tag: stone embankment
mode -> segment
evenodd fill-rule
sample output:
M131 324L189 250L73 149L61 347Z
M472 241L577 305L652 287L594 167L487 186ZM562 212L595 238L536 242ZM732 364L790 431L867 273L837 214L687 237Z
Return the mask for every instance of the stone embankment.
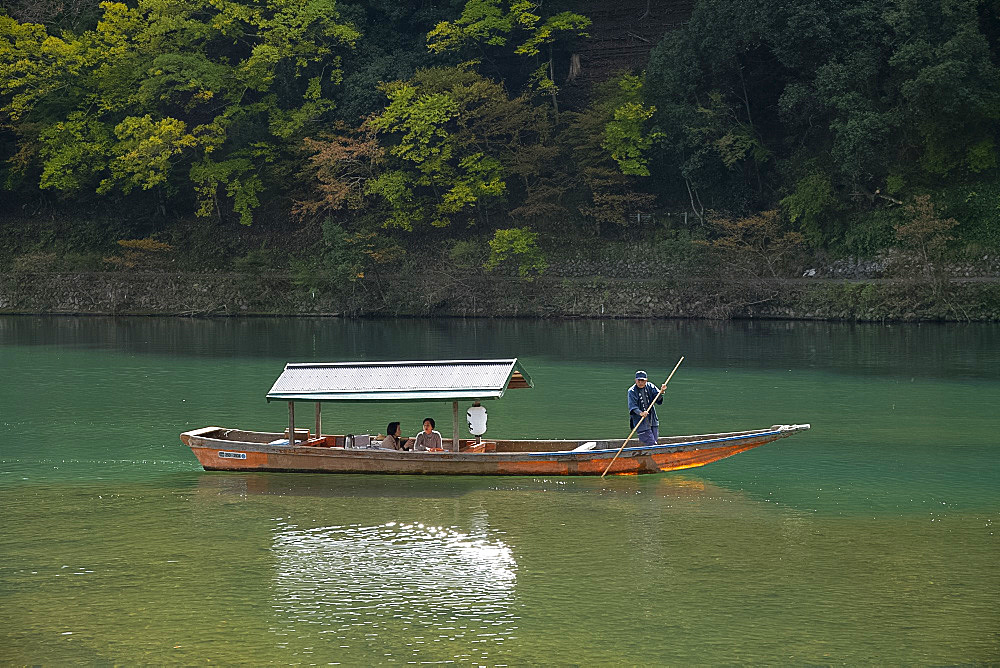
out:
M830 279L804 279L745 282L710 280L542 277L530 282L510 278L435 276L422 278L367 279L325 291L302 289L284 275L101 272L97 273L0 273L0 313L218 316L283 315L519 317L644 318L746 318L869 321L1000 321L1000 282L992 280L956 280L945 286L891 280L853 281Z
M840 278L858 280L888 278L900 275L912 275L920 272L913 258L894 250L871 259L865 259L851 257L834 260L828 263L807 269L803 273L804 278ZM1000 256L987 255L951 264L944 268L944 273L953 279L970 278L991 278L1000 276Z

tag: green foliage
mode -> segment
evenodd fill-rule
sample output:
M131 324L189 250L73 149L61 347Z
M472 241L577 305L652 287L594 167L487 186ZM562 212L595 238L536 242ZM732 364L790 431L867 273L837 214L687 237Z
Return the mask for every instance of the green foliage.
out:
M652 121L664 136L650 164L658 183L683 185L664 194L694 202L729 210L757 210L772 205L779 193L786 193L781 205L816 244L839 244L845 218L874 203L883 207L918 188L936 187L942 178L967 179L997 170L996 151L1000 102L1000 80L995 39L991 42L982 19L988 8L973 0L942 3L936 0L909 0L884 7L868 0L852 0L828 6L767 0L748 6L739 0L699 0L686 27L668 36L654 49L647 70L645 100L656 108Z
M989 43L980 28L979 2L936 3L912 0L892 8L884 15L889 28L900 37L888 62L898 86L898 94L902 102L906 120L920 135L922 146L922 163L928 172L944 175L957 168L973 166L968 161L970 149L979 145L977 168L981 166L983 151L993 152L983 142L992 140L992 132L996 130L997 104L1000 100L1000 72L991 56Z
M258 172L258 167L248 158L238 157L218 162L209 157L205 158L191 166L189 177L199 196L200 207L197 212L201 216L208 216L217 210L217 197L219 189L224 185L228 196L232 201L234 211L238 213L242 224L251 225L253 212L259 204L258 194L264 190L264 184Z
M522 55L538 55L542 46L551 44L562 36L587 37L586 29L591 25L591 20L585 16L571 12L565 11L549 17L539 26L525 22L520 25L526 28L531 28L530 34L524 42L515 49L515 53Z
M888 317L899 317L893 311L892 306L900 304L900 300L896 295L888 294L886 288L872 283L852 282L823 284L812 290L813 308L827 310L836 317L860 319L863 315L870 319L880 319Z
M183 153L206 142L185 131L187 125L178 119L166 118L155 121L148 114L141 117L127 117L114 128L118 142L111 151L114 156L109 165L110 177L101 181L97 189L97 193L105 193L117 186L127 195L136 185L145 190L166 182L172 165Z
M841 239L832 243L833 250L839 254L847 256L865 257L870 258L884 252L895 244L896 240L895 231L895 225L899 223L903 208L896 207L888 209L876 209L868 212L860 213L852 217Z
M0 17L0 112L14 123L23 170L39 169L39 186L75 197L88 191L106 196L155 189L184 201L197 193L200 215L212 214L225 199L245 223L249 223L266 187L279 191L284 146L299 143L306 127L329 114L335 105L333 94L341 77L340 56L359 36L354 28L339 21L335 0L275 0L264 5L245 0L139 0L133 5L102 2L103 15L94 29L50 35L44 27Z
M526 228L498 229L489 243L490 255L484 266L488 271L494 271L503 266L510 265L516 267L518 276L527 281L533 280L534 275L544 273L548 265L544 255L537 245L538 234L530 231Z
M94 186L106 170L113 140L107 128L95 119L87 117L84 112L72 112L66 120L52 124L41 131L40 153L44 161L39 182L39 188L71 192Z
M502 47L516 41L515 54L532 56L538 55L543 45L550 44L564 35L585 36L585 31L591 22L587 17L568 11L555 14L542 21L541 4L525 0L468 0L460 17L453 21L441 21L427 35L428 47L431 51L439 53L477 47L482 45Z
M619 78L618 83L623 98L613 112L613 118L606 123L602 146L610 152L611 156L619 166L623 174L635 176L649 176L646 154L656 140L663 135L658 132L647 132L646 123L654 115L655 107L644 105L641 100L642 88L642 78L626 74Z
M643 98L656 109L651 121L660 138L652 172L660 183L674 187L668 195L688 205L696 220L703 220L706 207L740 211L769 204L766 177L774 164L772 147L763 130L769 127L767 115L778 107L773 88L786 78L779 61L766 51L770 41L764 31L779 23L768 15L779 10L776 3L757 3L750 6L733 0L703 0L696 5L690 22L682 30L671 33L654 48L647 68Z
M636 118L620 113L616 122L615 111L639 99L641 79L625 73L595 86L593 100L583 111L562 113L560 130L551 143L544 141L524 148L515 156L514 169L524 181L527 192L522 204L511 212L515 217L530 222L533 228L565 237L566 222L577 223L588 236L605 232L620 234L639 227L639 220L654 210L653 196L643 190L638 175L645 164L647 130ZM622 163L630 173L623 173ZM613 154L622 159L617 162Z
M797 182L793 193L780 201L791 222L798 224L800 229L814 246L821 247L823 240L823 219L837 209L838 204L829 175L815 170Z
M37 261L21 260L25 271L95 271L103 268L102 258L115 248L118 239L143 235L149 232L137 228L132 220L87 215L82 219L51 218L45 215L28 219L7 219L7 227L0 236L0 260L7 262L16 257L34 257ZM39 260L43 256L56 258L47 266ZM9 266L0 262L0 267ZM5 224L0 221L0 229Z
M441 21L427 34L428 48L435 53L457 52L480 58L495 56L499 53L524 57L535 63L527 80L531 88L546 95L550 95L555 103L558 88L553 75L552 49L554 44L586 36L591 20L583 15L568 11L559 12L543 19L542 4L526 0L467 0L461 16L453 21ZM537 64L544 48L548 50L547 63Z
M510 3L506 8L497 0L469 0L464 7L461 17L454 21L441 21L427 34L428 48L434 52L454 51L469 44L481 43L496 46L503 46L507 44L509 33L518 25L533 25L540 18L528 11L533 8L533 3L517 0Z
M431 235L442 248L474 226L484 239L500 228L540 232L539 241L565 235L648 242L656 213L688 211L690 235L724 234L710 224L712 209L730 221L762 220L774 208L817 249L868 255L891 245L903 203L927 191L961 223L952 232L967 248L1000 249L1000 207L997 203L1000 84L996 2L908 0L883 5L867 0L834 3L724 0L697 0L689 21L656 44L644 73L622 72L559 101L566 68L591 23L570 4L519 0L452 0L442 3L405 3L377 0L143 0L33 9L25 0L16 0L0 18L0 143L6 187L18 207L67 207L125 211L138 220L182 218L192 212L212 220L178 233L200 240L215 260L253 266L260 258L225 243L227 225L265 219L276 228L291 214L316 240L323 217L337 216L319 260L299 268L340 284L378 268L401 230ZM472 246L450 246L467 265L484 265ZM49 250L26 243L6 256ZM156 229L140 229L112 237L149 235Z
M416 225L428 224L434 227L446 227L459 219L471 224L473 214L485 211L489 204L505 194L507 186L503 158L516 148L536 115L524 98L510 99L501 86L464 67L422 69L410 81L387 84L385 88L389 103L384 112L370 119L367 124L387 146L386 169L368 182L365 193L377 196L387 204L390 212L384 225L410 230Z
M342 285L331 281L327 272L328 268L322 259L314 256L294 257L290 263L292 283L298 287L314 295L337 291Z
M327 218L321 223L322 239L316 252L305 258L292 259L293 281L299 286L317 294L323 293L344 294L355 290L359 281L366 278L366 273L371 271L377 276L380 266L398 263L405 255L405 251L392 238L373 231L350 232L333 218Z
M953 231L966 244L980 247L990 253L1000 252L1000 182L993 179L961 184L955 184L940 193L938 200L961 224Z
M997 151L993 138L992 137L981 140L969 147L966 156L966 163L970 171L978 173L993 169L997 166Z

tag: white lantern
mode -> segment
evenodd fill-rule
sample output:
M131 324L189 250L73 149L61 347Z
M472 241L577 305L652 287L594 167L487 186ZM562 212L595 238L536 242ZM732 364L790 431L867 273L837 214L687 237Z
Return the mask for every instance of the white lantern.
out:
M487 428L487 413L486 408L478 404L478 403L469 408L467 412L467 417L470 433L475 436L480 436L486 432Z

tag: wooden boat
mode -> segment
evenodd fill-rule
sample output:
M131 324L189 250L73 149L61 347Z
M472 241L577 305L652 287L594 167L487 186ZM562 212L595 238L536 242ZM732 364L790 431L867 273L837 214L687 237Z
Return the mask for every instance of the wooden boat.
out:
M461 441L460 451L426 452L343 448L345 436L323 436L292 445L268 445L285 434L207 427L181 434L182 441L190 447L206 470L350 473L494 475L601 475L621 446L623 439L593 441L517 440L495 441L495 452L474 452L475 442L468 439ZM645 446L632 441L616 459L608 474L627 475L677 470L702 466L808 429L810 425L782 425L758 430L690 436L661 437L657 446Z
M257 432L211 426L182 433L180 439L192 450L205 470L347 473L489 475L603 475L629 475L678 470L702 466L808 429L809 424L775 425L765 429L660 438L654 447L632 440L622 449L623 439L573 440L486 440L458 438L458 400L500 398L506 389L532 387L531 380L515 359L499 360L309 364L289 364L268 395L268 400L289 400L289 428L284 432ZM320 405L332 401L423 401L444 399L453 401L454 430L449 449L436 452L415 452L357 446L369 438L322 434ZM296 401L316 401L315 431L295 428L294 407ZM291 446L288 442L288 434L296 435Z

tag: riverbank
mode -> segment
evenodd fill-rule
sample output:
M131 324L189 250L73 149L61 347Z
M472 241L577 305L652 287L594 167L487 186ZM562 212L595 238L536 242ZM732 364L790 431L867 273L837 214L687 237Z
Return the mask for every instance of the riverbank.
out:
M278 315L329 316L446 316L459 317L793 319L855 321L1000 321L1000 282L991 279L954 281L944 288L908 281L870 280L800 279L741 281L710 279L631 280L622 278L540 277L531 282L510 278L454 275L371 277L321 292L299 287L290 276L277 274L128 272L16 273L0 274L0 314L34 314L218 316Z

